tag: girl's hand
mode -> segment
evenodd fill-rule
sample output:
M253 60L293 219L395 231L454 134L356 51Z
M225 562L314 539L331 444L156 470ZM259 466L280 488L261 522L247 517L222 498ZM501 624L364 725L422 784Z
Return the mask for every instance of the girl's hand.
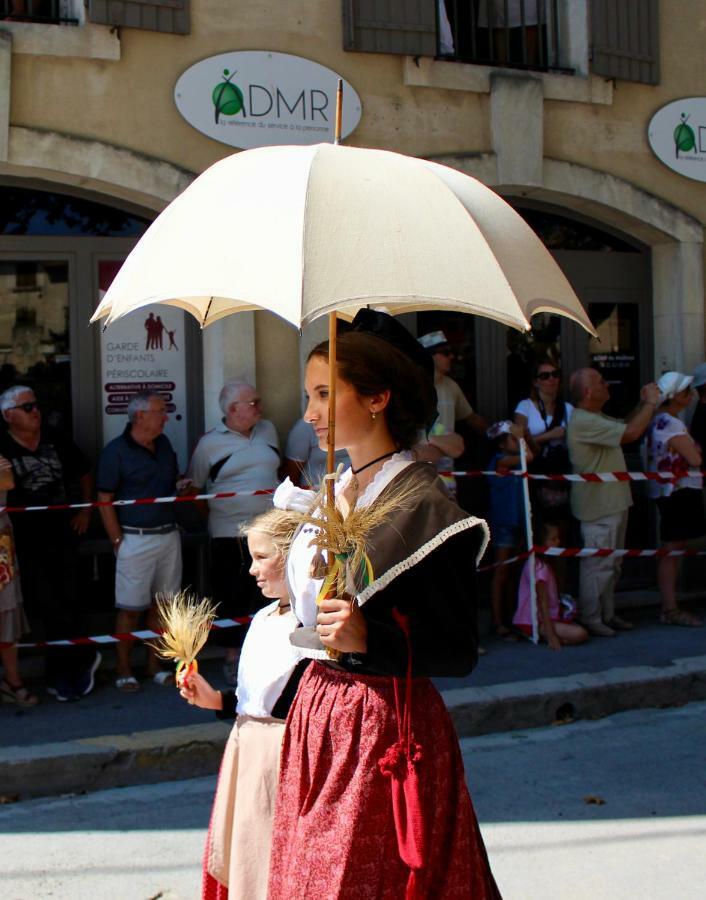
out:
M201 708L215 710L222 710L222 696L220 692L213 689L207 681L198 673L190 673L182 683L179 691L181 696L191 705L195 705Z
M339 598L322 600L317 617L317 631L324 646L343 652L365 653L367 649L367 624L357 604L349 599Z

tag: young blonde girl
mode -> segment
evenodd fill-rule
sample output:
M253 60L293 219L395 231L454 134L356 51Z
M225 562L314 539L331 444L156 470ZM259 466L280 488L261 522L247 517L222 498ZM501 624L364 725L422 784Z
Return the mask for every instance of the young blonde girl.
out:
M222 761L204 858L202 897L206 900L224 900L228 897L246 900L264 900L267 895L274 799L276 795L280 752L286 716L307 661L302 661L298 650L291 645L288 637L298 624L292 612L284 576L284 559L295 524L290 514L280 510L271 510L254 519L245 530L252 561L250 571L264 597L272 601L254 616L242 648L236 690L223 692L213 689L203 677L197 674L190 676L179 692L189 703L214 711L220 719L236 718Z

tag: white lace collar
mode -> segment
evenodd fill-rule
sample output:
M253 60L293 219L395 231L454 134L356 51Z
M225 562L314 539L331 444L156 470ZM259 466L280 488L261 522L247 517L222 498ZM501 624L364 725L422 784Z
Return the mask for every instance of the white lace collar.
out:
M384 489L394 478L414 461L414 457L411 451L404 450L396 453L386 461L359 497L356 506L365 507L371 505ZM345 489L353 475L351 466L341 474L336 483L336 494Z

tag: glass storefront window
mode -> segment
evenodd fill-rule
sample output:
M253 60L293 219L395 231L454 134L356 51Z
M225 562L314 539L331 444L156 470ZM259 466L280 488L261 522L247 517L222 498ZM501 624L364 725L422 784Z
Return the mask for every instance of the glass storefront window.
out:
M68 264L62 261L40 262L0 261L0 391L16 384L26 384L34 390L42 407L44 422L71 431L71 358L69 336L69 311Z
M149 221L121 210L88 200L56 193L35 191L11 186L0 187L0 235L17 236L76 236L105 237L140 237L150 225Z

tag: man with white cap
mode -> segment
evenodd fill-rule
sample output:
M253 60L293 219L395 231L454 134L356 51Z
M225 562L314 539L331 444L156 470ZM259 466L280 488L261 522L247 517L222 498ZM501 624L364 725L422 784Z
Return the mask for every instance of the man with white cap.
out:
M435 384L438 400L438 418L431 431L431 437L455 435L456 422L462 421L469 425L474 432L484 435L489 423L474 411L457 382L449 377L454 355L444 331L438 330L423 335L419 338L419 342L433 358L435 373ZM453 469L453 460L445 455L435 461L439 471L447 471ZM463 451L460 443L458 452L453 457L460 456ZM447 486L453 491L455 486L449 482Z
M660 390L656 383L645 384L640 393L641 401L624 422L607 416L601 411L610 398L609 385L595 368L582 368L572 374L570 387L576 407L567 428L567 442L574 473L626 471L626 465L622 446L638 440L646 430L660 401ZM579 482L572 484L571 499L572 513L580 521L583 546L616 549L624 546L629 508L632 504L630 485L625 481L600 483ZM613 637L617 630L630 630L634 626L615 614L614 591L620 574L622 561L618 556L583 558L580 564L579 619L592 636Z

